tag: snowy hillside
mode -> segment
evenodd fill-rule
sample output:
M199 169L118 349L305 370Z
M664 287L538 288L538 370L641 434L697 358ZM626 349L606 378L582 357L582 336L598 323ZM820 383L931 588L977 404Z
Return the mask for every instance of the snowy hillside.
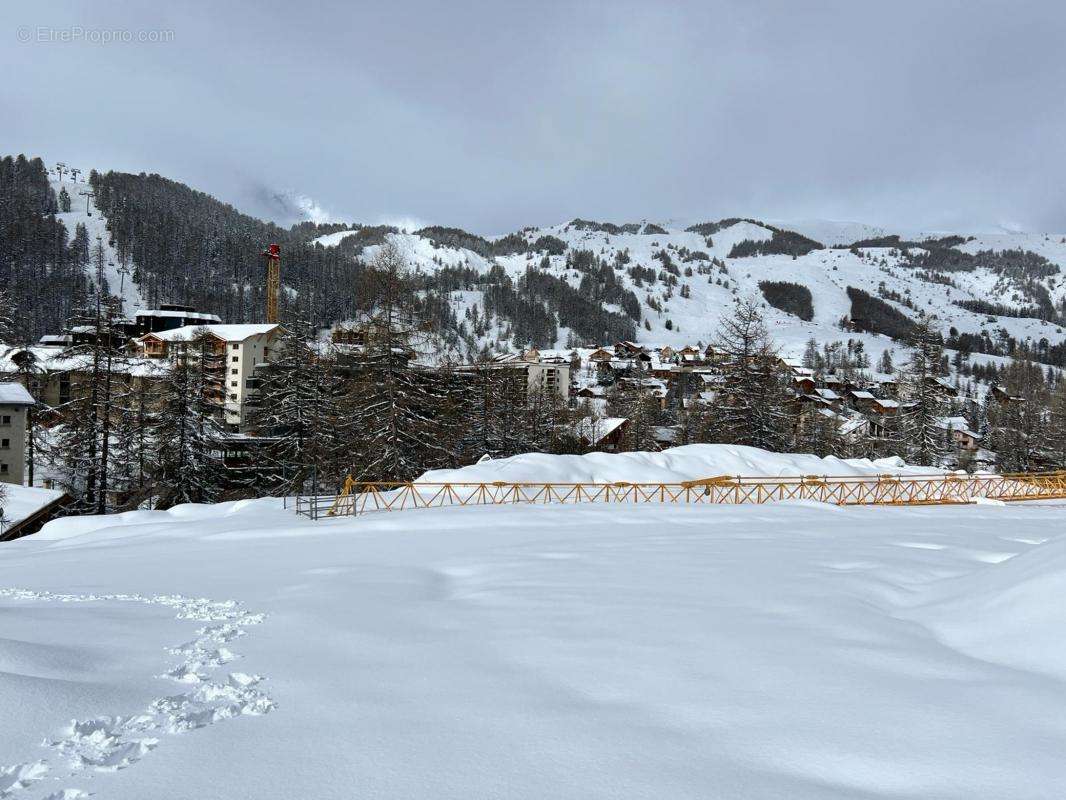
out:
M2 547L0 568L0 796L7 800L250 798L574 798L705 798L1024 800L1057 797L1066 783L1066 652L1060 632L1066 623L1066 508L1062 504L903 508L837 508L797 502L761 507L585 506L453 508L312 523L269 500L55 521L39 534Z
M124 264L113 248L106 218L97 207L92 196L83 196L83 192L91 192L91 187L85 182L76 182L65 176L64 180L54 179L48 181L57 195L65 189L71 199L71 212L57 213L56 217L64 223L70 236L74 236L77 226L84 225L87 231L90 251L90 267L88 276L95 286L98 278L96 266L96 248L98 244L102 247L103 269L102 274L110 294L121 298L123 313L130 314L143 307L143 301L133 275L132 264ZM125 268L126 274L120 272Z
M774 236L771 227L738 220L715 230L709 237L693 230L663 228L638 222L624 230L598 223L568 224L522 230L520 235L528 251L500 255L437 243L421 232L389 234L416 268L430 274L444 267L468 267L482 274L499 265L516 282L530 270L538 270L580 287L585 274L566 266L575 251L586 250L613 268L616 281L640 301L640 318L634 320L638 341L674 346L711 340L721 317L729 313L734 300L752 295L762 301L771 332L786 356L798 357L810 336L822 342L851 338L862 341L874 361L883 350L900 346L883 334L844 332L839 325L853 310L847 287L859 288L914 320L922 313L935 314L944 333L985 334L994 342L1007 335L1018 342L1047 340L1052 346L1066 341L1063 326L1037 318L982 314L956 305L981 301L1029 308L1043 291L1057 310L1066 302L1066 282L1058 275L1017 278L992 265L957 271L918 269L907 258L924 253L920 247L904 252L890 245L846 249L854 241L890 235L885 229L859 223L808 221L786 226L825 245L800 255L774 254L731 257L734 246L743 241L768 242ZM1066 239L1060 235L1002 233L981 235L937 252L1027 251L1046 258L1056 272L1066 265ZM764 281L796 282L810 291L814 315L808 322L766 303L759 285ZM484 299L476 289L453 293L453 305L460 319ZM482 342L504 346L508 326L497 324L486 331ZM322 236L316 241L329 248L356 232L344 231ZM566 250L548 256L534 244L558 239ZM670 288L661 279L666 255L678 281ZM554 347L566 347L571 330L560 324ZM653 271L656 280L634 279L633 268ZM946 234L904 234L917 241ZM364 258L372 257L375 247L365 249ZM982 360L999 360L992 356L978 356Z

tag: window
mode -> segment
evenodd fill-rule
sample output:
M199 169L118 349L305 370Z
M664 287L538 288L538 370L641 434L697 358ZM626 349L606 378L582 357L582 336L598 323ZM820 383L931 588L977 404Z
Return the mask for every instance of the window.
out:
M237 375L238 373L238 369L234 368L230 370L232 375Z
M263 351L263 358L264 360L268 360L269 356L269 348L264 346Z
M0 419L0 424L7 426L11 424L11 415L3 415Z
M0 440L0 449L10 449L10 439L6 438Z
M239 361L239 356L235 355L233 355L231 359L232 362L235 363Z
M239 383L238 381L231 381L230 385L232 386L230 387L237 387Z
M235 401L239 398L238 397L236 393L229 394L229 398L231 401Z
M7 474L9 469L8 464L4 463L0 463L0 474Z
M234 350L238 350L239 348L239 343L232 343L231 345L231 349Z

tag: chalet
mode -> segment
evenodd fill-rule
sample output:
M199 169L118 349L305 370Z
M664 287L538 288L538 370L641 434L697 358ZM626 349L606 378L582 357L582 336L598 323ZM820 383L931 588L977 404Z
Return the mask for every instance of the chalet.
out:
M937 420L937 427L949 435L952 445L958 450L962 451L975 452L980 448L981 437L971 429L965 417L944 417Z
M658 350L660 360L667 362L673 361L676 355L675 349L667 345Z
M614 348L616 356L623 357L635 357L639 355L646 354L646 350L643 346L631 341L622 341L615 344Z
M869 409L870 412L881 416L894 416L898 414L902 406L899 401L892 399L873 398L872 402Z
M665 381L658 378L653 377L640 380L640 387L642 394L655 398L658 402L661 408L665 409L668 395L668 387Z
M648 371L653 377L663 380L669 380L678 369L677 365L669 361L663 360L659 358L653 358L647 366Z
M18 383L0 383L0 482L22 485L24 480L26 430L28 410L37 403L27 389Z
M616 452L623 439L630 422L627 418L611 417L602 418L586 417L577 422L572 429L575 436L583 443L591 448L612 452Z
M166 359L172 361L187 358L198 358L197 352L188 345L202 335L211 354L219 359L217 368L224 377L222 402L223 410L223 421L230 430L239 430L245 419L245 404L256 391L257 383L254 371L256 365L276 359L280 337L280 327L275 324L243 324L229 325L189 326L146 334L136 340L143 356L150 359Z
M894 376L889 378L882 379L877 382L882 393L893 396L897 395L899 391L899 382Z
M588 355L587 360L590 361L601 362L610 361L614 358L614 354L601 347L595 349Z
M931 376L927 376L926 381L928 386L943 400L955 399L958 395L958 389L951 381L943 377Z
M859 411L869 412L873 409L873 405L876 398L870 391L853 389L846 392L846 397L850 406Z
M1012 395L998 385L992 386L988 394L1002 406L1021 403L1024 403L1024 397L1016 395Z
M826 388L819 388L814 390L815 394L832 406L838 412L843 405L843 399L837 392L832 389Z
M792 380L794 390L798 393L803 394L810 394L815 392L816 386L814 379L810 376L800 375L795 375Z
M601 400L606 398L606 389L601 386L595 385L593 386L585 386L581 388L574 393L574 397L581 399L599 399Z

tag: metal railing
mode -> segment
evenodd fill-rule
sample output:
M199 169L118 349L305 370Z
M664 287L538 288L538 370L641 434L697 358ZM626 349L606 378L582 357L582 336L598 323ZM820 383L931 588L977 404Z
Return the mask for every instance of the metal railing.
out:
M1006 501L1066 499L1066 471L1062 472L1003 475L984 474L911 476L885 475L866 477L842 476L762 477L720 476L678 483L596 483L512 482L464 483L363 482L347 479L340 494L296 497L296 512L313 518L355 516L373 512L454 506L521 504L616 503L757 504L790 500L808 500L839 505L926 505L970 503L982 498Z

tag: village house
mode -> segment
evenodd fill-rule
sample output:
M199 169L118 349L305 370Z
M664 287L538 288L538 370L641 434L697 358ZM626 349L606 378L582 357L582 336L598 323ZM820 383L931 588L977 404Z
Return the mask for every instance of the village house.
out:
M21 486L24 481L26 434L28 410L36 404L33 396L18 382L0 383L0 482L13 484Z
M951 445L958 451L976 452L980 447L981 437L971 429L966 417L954 416L940 418L937 422L937 427L945 432L949 436Z
M599 418L590 416L579 420L573 427L574 436L588 447L607 452L616 452L624 437L629 425L629 420L625 418L613 417Z

